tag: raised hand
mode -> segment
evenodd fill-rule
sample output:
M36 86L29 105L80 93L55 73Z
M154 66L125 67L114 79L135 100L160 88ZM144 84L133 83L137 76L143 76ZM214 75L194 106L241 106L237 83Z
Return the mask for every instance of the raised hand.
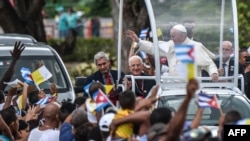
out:
M127 30L126 35L128 37L133 40L133 41L138 43L139 41L139 39L135 32L131 30Z
M21 44L21 41L17 41L19 42L15 42L14 49L11 51L10 52L12 56L13 59L18 60L22 52L25 48L24 44Z
M37 63L37 69L43 66L44 64L42 60L39 60Z
M192 98L195 93L198 88L199 90L199 84L197 80L196 79L193 79L189 80L189 81L186 88L187 92L187 96L188 98Z

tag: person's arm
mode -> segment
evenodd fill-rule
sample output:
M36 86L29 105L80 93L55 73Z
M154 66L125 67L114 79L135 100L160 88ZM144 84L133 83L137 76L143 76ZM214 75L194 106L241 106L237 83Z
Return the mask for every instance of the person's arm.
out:
M52 97L51 102L53 101L57 101L58 94L58 90L56 84L54 83L52 83L50 87L50 92Z
M3 83L5 82L9 82L10 81L12 76L14 72L14 68L22 52L25 48L24 44L21 44L21 41L17 42L16 41L14 47L13 51L10 51L12 58L11 64L10 65L8 69L4 74L0 82L0 90L4 90L6 86L7 85Z
M7 136L8 136L11 141L14 141L15 140L13 135L12 134L10 129L3 119L2 118L1 114L0 117L0 130Z
M60 141L72 141L74 138L74 134L72 132L72 127L71 122L72 118L72 114L68 115L61 127L60 129L59 140Z
M22 102L22 109L19 110L24 110L26 108L27 102L27 98L28 86L30 86L26 83L20 82L19 83L23 88L22 95L21 93L22 97L22 100L21 98Z
M198 61L198 65L205 66L204 68L209 74L213 82L214 81L218 81L219 73L218 74L218 69L213 60L213 59L206 48L206 47L201 44L197 44L197 47L195 48L195 52L197 52L196 55L197 53L196 57L199 58Z
M154 86L151 94L147 99L143 99L139 101L134 110L135 112L138 111L139 111L145 108L148 109L154 104L157 100L158 99L157 94L159 88L158 84L157 86Z
M17 92L17 88L10 87L10 89L9 89L5 103L3 107L3 109L5 109L11 105L11 101L13 97Z
M186 117L187 112L189 104L190 101L195 93L195 92L199 87L198 81L195 79L190 79L187 85L187 94L183 102L177 111L174 117L172 118L167 126L167 131L168 131L166 135L166 141L175 141L179 140L179 137L182 131Z
M150 114L152 114L148 111L138 111L140 112L136 112L125 117L113 120L110 126L110 129L111 133L114 133L117 127L122 124L127 123L140 123L140 129L139 134L141 135L146 134L147 131L150 126L150 121L149 123Z
M190 126L190 128L193 128L191 129L196 128L200 125L200 121L201 121L204 109L199 107L196 113L196 115L193 120Z
M126 34L128 38L129 38L133 41L137 43L138 43L139 50L145 52L149 54L154 55L155 51L153 43L149 41L145 40L140 40L134 31L130 30L127 30ZM171 53L170 50L171 46L173 47L174 45L170 43L172 42L159 41L158 44L159 42L159 50L160 56L165 56L170 53Z

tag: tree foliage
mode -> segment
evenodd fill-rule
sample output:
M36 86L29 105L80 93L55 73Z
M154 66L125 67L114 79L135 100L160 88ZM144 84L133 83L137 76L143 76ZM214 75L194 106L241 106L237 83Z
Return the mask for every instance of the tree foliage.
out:
M249 12L250 5L250 1L244 0L237 0L238 15L238 19L239 23L238 21L239 31L239 47L242 48L246 48L250 46L250 25L249 27L250 21L250 10Z
M44 28L43 19L42 13L41 12L45 4L45 0L24 0L26 1L20 0L14 0L14 3L10 3L10 1L8 0L1 0L0 3L0 25L6 34L7 33L14 33L27 34L32 35L36 40L46 42L46 36Z

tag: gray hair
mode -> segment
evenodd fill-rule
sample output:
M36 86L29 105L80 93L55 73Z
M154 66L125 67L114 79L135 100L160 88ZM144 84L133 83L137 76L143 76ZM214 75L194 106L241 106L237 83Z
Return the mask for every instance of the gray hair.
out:
M86 111L81 107L80 107L76 109L72 112L72 120L71 122L75 129L76 128L77 128L81 125L87 122L88 122L87 115Z
M102 58L106 59L108 62L110 60L108 55L106 53L102 52L99 52L95 54L94 58L94 62L96 65L97 61L98 60Z
M131 66L131 62L134 60L137 60L138 59L142 65L143 63L143 61L141 57L137 55L134 55L130 57L128 62L129 64L129 66Z

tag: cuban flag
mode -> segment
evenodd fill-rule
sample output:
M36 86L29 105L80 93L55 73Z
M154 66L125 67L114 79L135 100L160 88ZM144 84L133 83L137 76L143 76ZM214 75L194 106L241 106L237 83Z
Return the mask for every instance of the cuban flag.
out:
M52 98L52 96L47 96L41 99L34 104L38 105L45 105L52 101L53 96Z
M99 90L95 92L93 96L93 98L96 104L96 112L99 112L100 111L107 106L111 104L110 100L107 98L105 94L102 90L98 89Z
M84 92L89 96L90 96L89 92L89 88L93 82L92 82L88 84L83 87Z
M177 60L181 61L178 63L176 67L176 72L177 70L178 75L188 79L188 80L194 78L195 78L196 73L195 64L194 49L193 45L192 45L178 44L180 45L175 45L175 49Z
M220 107L218 103L217 99L215 95L210 95L206 94L201 91L198 95L198 105L202 108L206 108L210 107L219 109Z
M142 29L140 33L140 36L139 37L143 40L145 40L148 34L148 28L144 28L146 29Z
M34 85L34 81L32 80L31 73L30 69L25 67L22 67L20 71L21 71L22 78L25 80L23 81L30 85Z

